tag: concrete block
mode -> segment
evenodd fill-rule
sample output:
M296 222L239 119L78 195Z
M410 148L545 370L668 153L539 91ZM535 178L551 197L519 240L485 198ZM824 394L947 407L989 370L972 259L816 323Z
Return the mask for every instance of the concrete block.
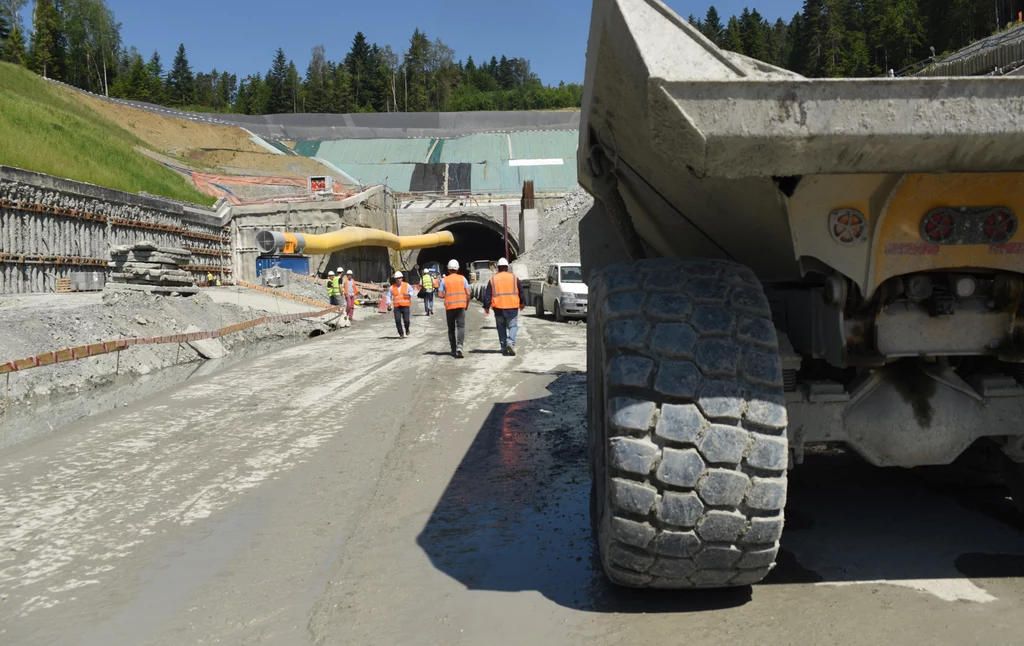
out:
M217 359L225 357L227 352L223 345L219 339L206 339L189 342L188 345L191 347L201 356L206 359ZM196 325L189 325L184 332L187 334L201 331Z

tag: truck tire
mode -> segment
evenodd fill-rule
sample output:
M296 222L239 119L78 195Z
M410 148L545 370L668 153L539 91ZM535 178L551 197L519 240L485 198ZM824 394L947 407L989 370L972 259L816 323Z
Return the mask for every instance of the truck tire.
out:
M554 318L556 322L560 323L564 323L565 319L560 302L556 300L554 303Z
M749 585L761 581L774 565L783 528L788 466L787 418L777 337L763 289L750 269L728 261L696 259L655 259L613 265L592 276L593 307L588 328L588 444L592 479L591 524L606 576L614 583L630 587L669 588L712 588Z
M545 316L543 301L543 297L537 296L534 300L535 313L536 317L541 318Z

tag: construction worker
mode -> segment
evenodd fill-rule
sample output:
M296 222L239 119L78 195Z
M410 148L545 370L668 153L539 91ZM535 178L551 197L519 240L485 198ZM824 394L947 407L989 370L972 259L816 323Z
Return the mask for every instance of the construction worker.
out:
M425 310L425 315L430 316L433 314L434 306L434 291L436 287L432 274L428 270L424 270L421 281L421 288L424 294L423 298Z
M214 277L212 273L208 271L207 276L207 286L212 286L214 282Z
M339 304L340 288L334 271L328 271L327 288L327 293L329 300L331 306L338 306Z
M497 264L497 272L491 278L486 289L483 301L485 314L488 314L490 309L494 309L499 340L503 354L516 356L515 343L518 326L518 313L525 308L525 303L522 297L522 289L521 282L517 276L509 271L508 259L500 258Z
M403 280L403 274L399 271L394 274L395 283L387 290L387 305L389 311L394 311L395 322L400 338L406 338L410 333L410 311L413 293L412 286Z
M352 270L348 270L343 280L341 292L345 299L346 305L346 312L349 319L354 321L355 296L360 293L359 288L354 279Z
M465 327L466 313L470 299L470 292L468 280L459 271L459 262L453 258L447 265L448 275L441 279L439 293L443 300L446 312L448 334L452 355L457 358L464 358L463 347L465 335Z

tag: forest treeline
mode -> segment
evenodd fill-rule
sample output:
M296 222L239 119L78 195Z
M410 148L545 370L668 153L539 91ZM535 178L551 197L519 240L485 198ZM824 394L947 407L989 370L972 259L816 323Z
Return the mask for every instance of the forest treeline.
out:
M488 60L456 59L454 50L439 38L431 39L417 28L403 51L369 42L361 31L356 33L345 56L337 62L327 59L323 45L312 46L309 65L302 71L278 48L266 72L241 76L231 70L216 68L206 72L192 69L185 44L179 46L168 66L158 51L147 56L122 42L120 25L105 0L35 0L29 31L20 19L28 0L0 0L0 59L25 66L40 74L98 94L186 109L253 114L304 112L325 113L559 109L580 107L583 86L575 83L543 84L527 59L494 55Z
M738 17L722 18L713 5L702 18L691 15L688 20L719 46L810 77L868 77L885 75L890 69L897 73L932 56L950 53L1017 23L1019 12L1024 11L1024 0L805 0L801 10L787 22L780 18L773 22L768 21L755 9L744 9Z
M121 26L104 0L35 0L29 30L22 23L22 11L29 0L0 0L0 59L28 67L39 74L98 94L185 109L250 114L519 110L579 108L583 89L579 83L544 85L527 59L492 56L489 60L459 59L451 47L417 29L402 50L369 42L361 31L356 33L343 59L329 61L323 45L312 46L309 64L302 70L278 48L266 72L242 76L225 69L193 71L185 45L181 43L167 67L158 51L146 56L121 41ZM801 10L789 20L768 21L755 9L744 9L740 15L724 19L712 5L704 16L689 16L688 20L719 46L810 77L867 77L904 69L935 54L949 53L1016 23L1024 0L805 0Z

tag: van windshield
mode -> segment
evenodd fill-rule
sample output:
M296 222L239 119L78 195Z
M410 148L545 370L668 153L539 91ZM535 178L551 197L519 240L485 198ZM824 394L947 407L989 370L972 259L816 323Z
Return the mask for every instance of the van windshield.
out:
M578 266L566 266L561 268L561 283L583 283L581 268Z

